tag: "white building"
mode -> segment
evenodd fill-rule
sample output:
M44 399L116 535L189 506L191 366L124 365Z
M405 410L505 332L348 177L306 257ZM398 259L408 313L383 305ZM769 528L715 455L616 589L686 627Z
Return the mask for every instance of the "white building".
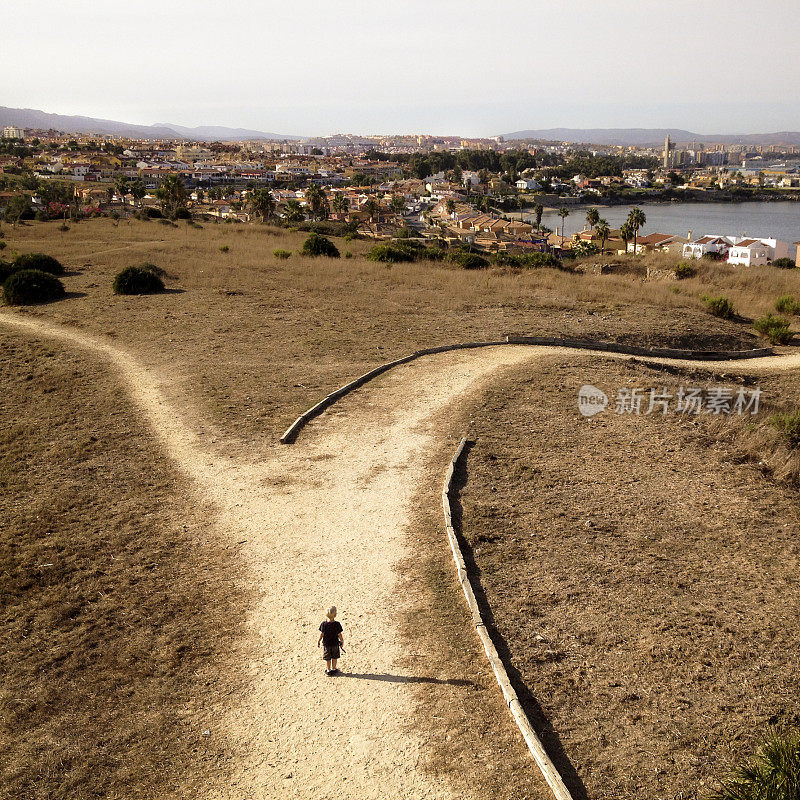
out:
M540 190L541 186L538 182L533 179L527 178L521 178L516 181L516 185L517 189L531 191L535 191Z
M706 235L698 239L686 243L683 248L682 257L687 258L699 259L706 255L711 254L717 255L723 258L728 254L732 242L729 238L718 235Z
M14 126L4 126L2 134L2 138L7 139L24 139L24 129Z
M748 266L766 264L775 259L789 256L789 244L772 238L755 239L751 238L742 239L735 239L729 251L727 261L731 264Z

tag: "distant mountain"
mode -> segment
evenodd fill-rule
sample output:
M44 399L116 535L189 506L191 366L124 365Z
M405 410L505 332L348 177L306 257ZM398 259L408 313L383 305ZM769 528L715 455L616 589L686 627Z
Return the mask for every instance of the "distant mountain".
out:
M168 123L161 123L154 125L139 125L116 121L79 116L53 114L33 109L17 109L0 106L0 126L13 125L24 128L42 129L47 130L52 129L68 133L116 135L132 138L151 139L184 139L202 141L228 140L227 141L259 139L266 140L284 140L295 139L299 137L235 128L212 126L204 126L189 128Z
M503 134L505 140L516 140L531 139L603 145L636 146L662 145L668 134L672 142L686 144L693 142L707 144L724 143L753 145L757 144L770 145L775 144L800 145L800 132L782 132L763 134L729 135L703 135L680 129L613 128L580 129L562 128L527 130Z

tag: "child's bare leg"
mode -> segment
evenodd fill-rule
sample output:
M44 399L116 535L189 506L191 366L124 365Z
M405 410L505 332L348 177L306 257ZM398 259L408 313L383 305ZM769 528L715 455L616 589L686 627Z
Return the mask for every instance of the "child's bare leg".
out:
M331 663L332 665L331 669L336 670L337 660L338 659L332 659Z
M326 660L326 668L327 670L331 670L331 663L332 663L330 659ZM335 667L335 659L333 662L333 663Z

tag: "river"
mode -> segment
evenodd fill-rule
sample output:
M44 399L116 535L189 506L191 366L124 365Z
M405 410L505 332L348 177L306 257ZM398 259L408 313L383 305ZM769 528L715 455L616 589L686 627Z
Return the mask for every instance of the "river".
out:
M648 220L639 234L662 233L686 237L691 229L693 238L708 234L739 236L745 235L760 238L773 237L791 243L800 240L800 202L777 202L707 203L679 202L640 205ZM604 206L597 205L600 215L613 228L618 228L625 220L632 206ZM565 222L565 234L569 235L584 228L587 206L570 208L570 213ZM561 220L556 211L546 211L542 218L542 224L553 230L560 230ZM523 214L528 221L530 210L525 209ZM508 216L517 216L516 212Z

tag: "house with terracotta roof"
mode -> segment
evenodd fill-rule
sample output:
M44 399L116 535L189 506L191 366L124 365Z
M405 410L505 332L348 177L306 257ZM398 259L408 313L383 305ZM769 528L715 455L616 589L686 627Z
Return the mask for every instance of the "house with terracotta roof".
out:
M748 266L766 264L775 259L789 256L789 246L787 242L779 241L773 238L764 238L758 239L747 238L735 240L729 251L727 261L731 264Z
M651 251L663 251L667 250L669 245L679 240L678 236L660 233L653 233L646 236L638 237L635 246L635 252L639 253ZM634 252L634 242L628 243L628 252Z
M698 259L708 255L714 255L723 258L727 257L730 248L733 243L732 240L727 237L719 235L705 235L697 239L689 242L683 245L682 257L687 258Z

